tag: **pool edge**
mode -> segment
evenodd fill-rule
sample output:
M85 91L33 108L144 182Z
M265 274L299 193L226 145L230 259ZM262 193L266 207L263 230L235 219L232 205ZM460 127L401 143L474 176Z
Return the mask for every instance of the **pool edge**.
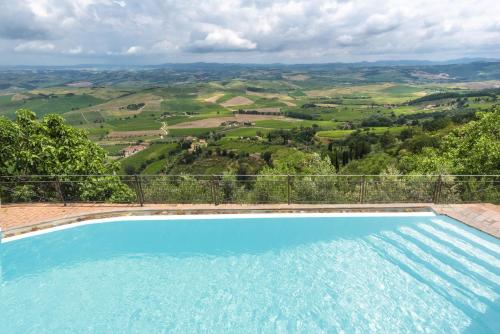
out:
M430 206L406 207L402 207L397 206L382 208L373 207L341 208L327 208L323 209L311 208L272 209L264 208L240 209L209 209L187 210L126 210L84 214L41 222L33 224L1 230L3 238L0 238L0 243L9 241L15 239L47 233L58 230L96 223L110 221L121 221L133 219L158 220L189 219L215 219L267 217L304 216L318 217L325 216L333 217L338 216L433 216L438 214Z

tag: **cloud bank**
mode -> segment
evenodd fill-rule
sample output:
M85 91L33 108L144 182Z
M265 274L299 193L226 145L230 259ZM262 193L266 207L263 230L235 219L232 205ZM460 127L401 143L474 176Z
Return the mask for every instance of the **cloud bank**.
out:
M25 0L21 1L5 1L0 4L0 64L37 63L151 63L201 61L236 62L326 62L392 59L445 59L463 57L497 57L500 53L500 2L496 0L417 0L411 1L387 0L177 0Z

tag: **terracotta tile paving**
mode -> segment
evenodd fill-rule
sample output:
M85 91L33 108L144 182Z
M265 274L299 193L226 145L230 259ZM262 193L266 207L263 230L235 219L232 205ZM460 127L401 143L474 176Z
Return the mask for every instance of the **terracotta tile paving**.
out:
M490 234L500 239L500 206L487 203L477 203L479 204L432 205L433 209L438 213L447 215L466 224Z
M92 218L119 215L142 214L155 214L218 213L227 213L244 212L260 210L299 211L316 211L320 212L335 211L374 211L405 210L412 211L433 209L438 213L447 215L494 236L500 239L500 206L486 203L470 204L436 205L423 203L407 203L403 204L371 204L331 205L318 204L314 205L298 204L241 205L237 204L226 204L215 206L211 204L148 204L143 207L132 204L72 204L65 206L58 204L29 204L1 205L0 210L0 227L7 235L9 230L20 229L14 233L20 233L35 229Z

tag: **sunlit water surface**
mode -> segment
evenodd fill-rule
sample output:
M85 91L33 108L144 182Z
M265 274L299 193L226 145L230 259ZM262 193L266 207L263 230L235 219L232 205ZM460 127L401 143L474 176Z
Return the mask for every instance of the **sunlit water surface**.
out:
M86 225L0 244L0 333L269 333L318 332L359 333L500 333L500 244L498 240L442 216L430 217L323 217L187 220L131 221Z

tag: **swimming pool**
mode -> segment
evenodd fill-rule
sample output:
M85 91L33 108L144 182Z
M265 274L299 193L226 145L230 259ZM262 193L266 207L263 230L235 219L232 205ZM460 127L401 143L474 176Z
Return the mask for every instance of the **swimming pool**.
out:
M128 217L87 222L2 240L0 247L0 333L199 333L316 332L447 333L500 333L500 241L446 217L425 213L405 214L306 214L235 216Z

